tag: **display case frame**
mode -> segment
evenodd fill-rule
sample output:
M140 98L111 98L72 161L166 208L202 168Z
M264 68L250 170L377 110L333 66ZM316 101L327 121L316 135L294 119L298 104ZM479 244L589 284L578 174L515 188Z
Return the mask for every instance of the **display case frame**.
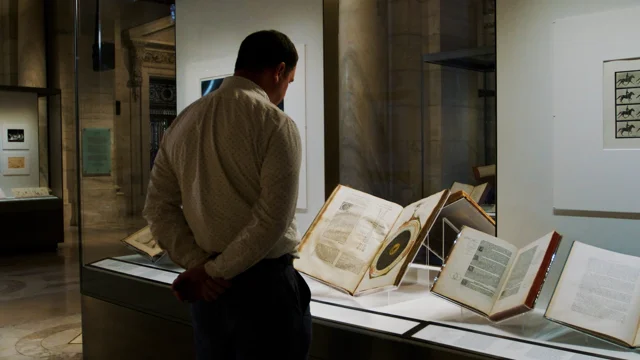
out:
M539 308L518 317L498 323L492 323L472 312L429 294L429 286L438 269L413 264L403 285L397 291L378 293L357 298L349 296L304 276L312 292L311 311L313 316L314 332L311 356L318 359L379 359L421 356L437 356L458 359L535 359L535 355L545 354L560 359L640 359L640 353L614 345L544 319ZM192 353L189 306L176 300L170 289L170 283L182 270L167 263L154 263L138 255L133 255L126 259L107 258L86 266L83 294L92 298L83 304L85 355L98 359L114 356L125 347L128 353L149 355L157 350L139 344L153 344L154 338L147 328L152 323L162 326L163 330L175 337L173 352ZM338 346L350 343L348 352L338 351ZM154 355L165 359L166 354L159 352ZM104 287L110 288L109 296L105 296ZM101 338L100 342L86 341Z
M37 129L32 136L26 151L12 148L4 149L0 153L22 155L25 169L29 167L38 169L38 173L29 176L39 176L37 187L33 186L4 188L0 186L6 198L0 200L0 226L3 230L3 239L8 239L0 242L0 251L7 252L42 251L54 251L60 243L64 242L64 221L62 159L63 155L62 134L61 90L57 89L20 86L0 86L0 93L21 94L34 95L33 111L38 114L37 123L31 125L31 129ZM37 168L33 157L29 153L37 143ZM46 139L46 149L42 149L42 139ZM46 123L46 134L40 133ZM8 136L4 132L9 131L3 128L3 137ZM41 111L41 106L46 106L46 111ZM46 153L44 162L40 158ZM46 116L46 120L42 121L41 116ZM42 171L43 163L47 171ZM22 137L26 136L23 128ZM6 167L10 166L7 162Z

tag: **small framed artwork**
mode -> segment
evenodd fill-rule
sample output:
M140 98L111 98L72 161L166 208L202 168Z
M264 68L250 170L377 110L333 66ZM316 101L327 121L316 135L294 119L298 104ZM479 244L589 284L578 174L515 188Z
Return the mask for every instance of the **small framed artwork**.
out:
M604 61L604 72L603 87L604 98L603 103L604 115L604 149L640 149L640 59L623 59L619 60Z
M5 152L2 156L2 174L5 176L23 176L30 175L30 168L29 153L20 151L21 152Z
M29 150L28 137L27 131L23 125L11 124L7 124L3 126L3 150Z

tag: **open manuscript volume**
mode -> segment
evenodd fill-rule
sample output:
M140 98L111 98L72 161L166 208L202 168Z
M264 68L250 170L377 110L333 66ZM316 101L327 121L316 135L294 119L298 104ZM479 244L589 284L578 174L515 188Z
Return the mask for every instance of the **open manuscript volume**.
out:
M430 232L426 244L429 250L440 259L444 261L445 256L450 253L452 247L457 238L460 229L465 226L478 230L489 235L495 236L496 230L496 225L495 220L488 215L467 193L462 190L454 193L451 193L433 226Z
M486 198L488 194L489 190L489 183L485 183L475 186L467 184L460 183L455 181L450 190L452 194L460 191L464 191L474 201L480 205Z
M330 196L304 236L299 248L299 258L295 262L296 269L330 286L354 296L393 289L399 286L406 272L408 265L412 262L446 200L449 194L448 189L404 207L343 185L339 185Z
M122 240L127 246L136 252L146 257L153 262L155 262L161 258L166 252L162 249L161 249L153 237L150 230L149 226L147 226Z
M572 245L568 257L545 314L545 318L558 323L613 343L630 348L640 348L640 258L603 249L575 241Z
M561 239L560 235L554 231L520 249L508 242L468 227L463 227L461 232L432 287L432 293L473 311L493 321L500 321L527 312L533 308L543 285Z

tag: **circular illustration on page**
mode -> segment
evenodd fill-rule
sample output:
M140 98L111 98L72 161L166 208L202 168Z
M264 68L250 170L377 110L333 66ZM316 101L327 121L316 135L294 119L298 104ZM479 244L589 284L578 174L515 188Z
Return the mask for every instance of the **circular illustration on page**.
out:
M415 242L421 229L420 222L418 219L412 219L400 226L393 236L389 237L390 241L386 242L381 248L374 259L373 265L370 269L370 278L374 278L386 275L407 255Z

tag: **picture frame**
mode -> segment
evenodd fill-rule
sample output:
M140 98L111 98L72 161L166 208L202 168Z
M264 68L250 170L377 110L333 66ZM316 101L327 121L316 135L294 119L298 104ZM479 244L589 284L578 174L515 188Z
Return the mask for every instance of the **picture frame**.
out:
M640 149L640 102L640 59L621 59L617 60L605 61L603 67L604 74L603 79L603 91L604 149Z
M30 138L30 134L24 125L16 124L5 124L2 129L3 145L3 150L29 150L30 148L29 142Z
M31 165L30 160L30 156L29 152L23 151L13 151L9 152L5 151L2 155L2 160L1 164L2 168L2 174L5 176L26 176L30 175L30 169Z

